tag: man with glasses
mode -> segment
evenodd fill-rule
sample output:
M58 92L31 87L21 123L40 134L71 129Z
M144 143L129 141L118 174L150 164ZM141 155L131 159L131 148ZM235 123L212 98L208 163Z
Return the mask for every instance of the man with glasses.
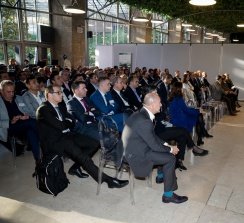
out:
M41 145L44 156L52 155L56 155L56 154L61 156L65 155L81 166L94 180L98 182L98 168L93 162L91 158L97 150L99 143L98 141L84 135L73 133L70 131L75 127L76 121L72 115L68 113L65 105L62 101L62 94L61 87L51 85L46 88L45 92L45 96L47 101L40 106L37 111L37 119L39 131ZM102 182L106 182L109 188L120 188L126 186L129 182L124 180L120 180L111 177L103 173L102 178Z

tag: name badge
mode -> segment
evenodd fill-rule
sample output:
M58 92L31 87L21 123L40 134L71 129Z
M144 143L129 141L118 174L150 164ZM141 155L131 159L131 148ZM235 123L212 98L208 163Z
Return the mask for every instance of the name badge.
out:
M20 107L24 107L26 105L23 103L19 103L18 106Z

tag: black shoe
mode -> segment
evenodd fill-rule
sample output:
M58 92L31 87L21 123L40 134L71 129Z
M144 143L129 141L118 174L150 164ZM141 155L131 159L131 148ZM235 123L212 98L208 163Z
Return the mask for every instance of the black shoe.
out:
M201 140L197 140L197 146L203 145L205 143Z
M162 196L162 202L167 203L171 203L169 202L178 204L181 203L185 202L189 199L188 198L187 196L180 196L174 193L173 192L173 196L171 197Z
M74 175L80 178L88 178L89 176L89 175L82 172L80 168L74 169L75 168L70 168L68 172L70 175Z
M163 183L164 182L164 178L162 177L158 177L157 175L156 179L156 183L159 184Z
M108 186L108 188L121 188L129 184L129 181L127 180L120 180L115 178L111 178L111 180L107 182Z
M205 136L207 138L212 138L214 136L207 133Z
M204 156L208 154L208 150L201 149L203 150L201 152L197 152L193 150L194 151L192 151L195 156Z
M182 161L177 161L175 167L176 170L177 168L181 171L182 170L186 170L188 169L184 166Z

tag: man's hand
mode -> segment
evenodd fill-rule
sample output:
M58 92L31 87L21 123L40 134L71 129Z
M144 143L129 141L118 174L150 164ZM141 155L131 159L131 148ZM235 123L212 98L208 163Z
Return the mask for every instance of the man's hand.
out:
M170 146L171 148L171 153L175 155L179 152L179 150L177 146Z
M29 119L29 115L28 115L24 114L26 115L20 116L20 120L25 120Z
M19 114L18 116L14 116L11 121L11 124L15 124L19 119L20 121L20 117L21 117Z

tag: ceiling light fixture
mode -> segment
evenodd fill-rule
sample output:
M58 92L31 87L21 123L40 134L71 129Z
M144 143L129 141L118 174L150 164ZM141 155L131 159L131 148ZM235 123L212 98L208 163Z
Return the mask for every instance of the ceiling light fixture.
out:
M190 24L182 23L181 25L184 27L192 27L192 25Z
M79 7L77 0L73 0L72 3L72 5L63 5L63 10L68 13L77 14L84 14L85 12L84 10Z
M237 24L237 27L243 28L244 26L244 24Z
M190 0L189 3L196 6L208 6L216 4L216 0Z
M195 32L195 29L188 29L190 28L186 29L187 32Z
M235 42L239 42L239 40L238 39L234 39L231 41Z
M210 37L205 36L204 39L212 39L214 38Z
M218 41L225 41L227 39L225 38L219 38Z
M156 24L163 24L164 22L164 21L157 19L153 19L152 18L151 23Z
M133 21L140 22L147 22L150 20L145 17L139 16L141 17L133 17Z

